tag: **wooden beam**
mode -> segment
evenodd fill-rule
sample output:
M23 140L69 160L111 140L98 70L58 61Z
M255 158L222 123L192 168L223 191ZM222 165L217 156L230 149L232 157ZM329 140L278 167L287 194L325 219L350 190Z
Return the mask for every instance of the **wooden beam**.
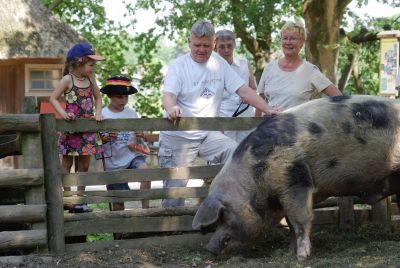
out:
M163 168L141 169L127 169L110 171L92 172L83 172L64 174L63 179L63 186L76 186L83 185L81 186L94 185L104 185L113 183L130 182L153 181L157 181L167 179L195 179L215 177L223 165L212 165L210 166L178 167L174 168Z
M13 231L6 231L0 232L0 250L8 249L27 248L35 247L40 246L45 246L47 242L47 231L42 229L43 230L35 230Z
M196 214L198 207L194 206L188 207L184 206L182 207L172 207L162 208L134 209L118 211L109 211L86 213L78 213L74 214L72 213L68 213L64 214L65 222L76 221L91 220L103 221L101 220L114 218L119 219L125 218L140 217L149 217L176 216L189 215L193 216Z
M145 190L131 190L95 191L69 191L63 193L64 197L63 199L65 204L93 203L112 202L122 202L140 200L146 199L150 200L166 198L191 198L206 197L208 193L208 187L171 187L173 188L168 188Z
M42 145L43 157L44 175L46 190L46 197L48 204L48 217L47 221L48 225L48 242L49 250L55 253L62 253L65 251L64 228L64 221L62 187L62 176L59 158L57 150L57 134L55 129L56 121L53 114L42 114L40 122L42 129L41 135Z
M0 117L0 132L39 132L40 128L39 127L39 115L37 114L1 114Z
M215 117L182 117L175 123L174 123L164 118L148 118L126 119L107 119L99 123L94 120L88 119L78 119L71 121L57 119L57 131L86 132L111 131L135 131L139 130L148 131L158 131L169 130L173 131L192 130L248 130L254 128L266 119L266 117Z
M25 223L44 222L46 219L46 213L47 205L7 205L5 206L0 206L0 223Z
M33 169L24 169L6 170L2 170L0 174L0 187L19 187L34 186L38 186L43 185L44 181L44 172L42 168L35 168Z
M212 234L203 235L196 233L187 234L164 236L150 237L146 238L134 239L123 240L109 241L97 241L89 243L82 243L66 244L66 250L70 252L76 251L81 252L85 250L100 250L117 246L120 248L125 248L140 249L152 247L157 247L178 246L193 247L197 248L202 247L210 240Z
M64 232L65 236L76 236L99 233L122 232L158 232L181 231L193 231L192 226L193 216L187 215L182 216L144 217L118 218L110 218L99 221L98 219L91 219L76 221L71 221L65 222Z

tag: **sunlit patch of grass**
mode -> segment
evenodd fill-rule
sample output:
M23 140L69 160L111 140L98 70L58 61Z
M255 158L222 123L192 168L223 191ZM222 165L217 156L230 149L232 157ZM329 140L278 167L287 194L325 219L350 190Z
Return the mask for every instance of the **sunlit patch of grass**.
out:
M113 235L112 233L99 233L95 234L91 234L87 235L87 240L88 242L101 241L105 241L114 240Z
M94 204L88 204L89 208L93 209L93 211L108 211L109 209L109 203L98 203Z

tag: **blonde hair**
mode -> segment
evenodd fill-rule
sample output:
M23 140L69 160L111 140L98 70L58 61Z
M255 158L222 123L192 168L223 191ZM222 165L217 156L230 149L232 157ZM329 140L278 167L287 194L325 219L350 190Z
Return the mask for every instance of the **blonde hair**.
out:
M283 33L283 32L287 31L294 32L292 31L298 32L302 40L306 40L306 33L304 25L301 21L298 20L294 22L290 21L287 21L281 29L280 34L281 37Z
M85 64L90 61L90 58L87 56L83 56L81 57L76 57L70 60L66 60L64 66L63 76L64 76L70 73L73 69Z

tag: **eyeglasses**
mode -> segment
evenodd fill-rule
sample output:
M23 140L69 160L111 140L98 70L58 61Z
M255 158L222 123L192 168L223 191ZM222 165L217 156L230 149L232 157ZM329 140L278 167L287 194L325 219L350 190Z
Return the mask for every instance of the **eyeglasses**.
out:
M300 40L299 38L291 37L282 37L281 40L282 43L291 43L295 44L299 42Z

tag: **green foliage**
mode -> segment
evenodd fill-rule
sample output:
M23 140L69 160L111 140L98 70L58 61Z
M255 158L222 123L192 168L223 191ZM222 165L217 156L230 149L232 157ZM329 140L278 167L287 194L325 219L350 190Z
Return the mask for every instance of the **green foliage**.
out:
M87 236L87 240L88 242L101 241L107 241L114 240L113 235L112 233L100 233L96 234L91 234Z
M160 73L155 72L161 69L158 65L154 65L152 57L154 51L156 51L156 42L152 35L137 37L136 38L146 43L145 47L134 46L133 52L138 54L138 62L134 63L126 61L126 55L132 45L137 43L134 37L130 36L126 29L132 25L123 26L113 21L107 19L102 0L63 0L51 11L63 21L75 29L88 41L95 47L99 54L106 56L106 60L99 63L96 72L101 85L104 85L106 79L112 75L117 74L124 74L130 77L145 70L148 72L148 68L152 68L150 73L160 78ZM161 114L161 107L160 102L145 102L135 107L140 114L151 116L157 116ZM143 101L147 99L147 94L152 97L158 95L161 79L155 78L153 83L148 82L140 88L147 88L139 93L144 97L138 97L138 102ZM50 8L55 1L53 0L41 0L42 4ZM103 100L104 104L108 105L108 98L104 95Z
M339 74L347 62L347 54L352 53L358 46L359 48L357 62L359 69L360 77L362 81L365 92L368 95L378 95L379 91L379 75L380 53L380 43L377 41L365 42L359 45L352 43L347 40L344 40L341 45L341 53L339 59ZM356 18L356 23L353 31L348 34L351 37L363 31L368 31L372 33L376 33L385 30L383 29L389 25L393 29L400 29L400 20L396 20L400 14L397 16L382 18L367 18L363 20ZM344 93L347 94L357 94L354 79L350 79Z

